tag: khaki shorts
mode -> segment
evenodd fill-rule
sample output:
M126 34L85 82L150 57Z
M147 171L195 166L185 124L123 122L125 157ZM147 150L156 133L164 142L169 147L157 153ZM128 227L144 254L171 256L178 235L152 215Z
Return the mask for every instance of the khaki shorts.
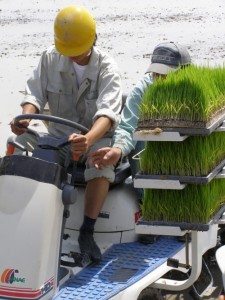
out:
M86 182L93 179L102 177L106 178L109 182L114 182L115 178L114 166L108 166L101 170L96 169L89 158L85 155L83 155L80 159L81 163L85 163L86 167L84 174ZM32 152L37 146L37 137L33 135L26 133L23 134L19 136L13 135L8 138L7 144L13 141L18 143L25 147L29 152ZM95 144L91 146L87 153L94 151L103 147L107 147L111 146L111 138L103 138L99 140L95 143ZM61 151L60 152L60 159L62 163L62 165L64 161L69 149L70 149L69 145L59 150ZM16 148L14 154L20 154L23 152L22 151Z
M114 166L113 165L105 167L104 169L100 170L96 169L94 165L92 163L89 157L86 160L86 169L84 174L86 182L87 181L95 178L104 177L110 182L114 182L115 178ZM111 138L103 138L99 140L95 143L95 144L91 146L87 153L91 152L98 149L105 147L110 147L111 145Z

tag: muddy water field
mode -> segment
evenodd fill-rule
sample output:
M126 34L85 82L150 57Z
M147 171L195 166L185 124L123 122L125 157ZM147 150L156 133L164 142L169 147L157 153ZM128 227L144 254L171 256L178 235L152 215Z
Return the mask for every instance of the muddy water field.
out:
M6 139L10 132L8 124L13 117L21 112L20 106L26 81L39 60L42 51L54 43L53 36L53 25L54 19L59 9L69 4L79 4L88 8L96 18L98 35L97 45L113 56L120 67L123 81L124 92L128 93L147 69L153 49L158 43L166 41L174 41L187 46L192 57L193 63L200 65L223 65L225 61L225 0L192 0L188 1L180 0L128 0L82 0L0 0L0 34L1 38L0 49L0 83L1 99L0 122L1 139L0 144L0 155L4 155L5 143ZM220 273L212 256L210 267L215 278L213 293L202 299L217 299L221 284ZM192 299L188 290L179 294L165 293L165 299Z

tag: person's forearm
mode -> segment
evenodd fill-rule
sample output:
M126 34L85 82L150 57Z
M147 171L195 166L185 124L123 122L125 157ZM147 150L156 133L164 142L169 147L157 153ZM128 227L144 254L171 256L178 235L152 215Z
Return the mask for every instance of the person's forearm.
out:
M88 141L88 145L89 147L94 144L97 140L103 137L106 132L110 129L112 125L112 121L107 117L106 116L102 116L97 119L91 129L85 136L87 137Z
M22 113L25 114L37 114L39 112L38 109L32 104L28 103L24 105L23 104L23 108Z

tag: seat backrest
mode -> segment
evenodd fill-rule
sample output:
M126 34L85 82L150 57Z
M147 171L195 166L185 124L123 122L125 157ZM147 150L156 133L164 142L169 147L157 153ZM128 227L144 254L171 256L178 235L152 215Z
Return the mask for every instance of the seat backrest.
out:
M121 112L123 108L126 102L126 101L128 94L123 94L122 97L122 105Z

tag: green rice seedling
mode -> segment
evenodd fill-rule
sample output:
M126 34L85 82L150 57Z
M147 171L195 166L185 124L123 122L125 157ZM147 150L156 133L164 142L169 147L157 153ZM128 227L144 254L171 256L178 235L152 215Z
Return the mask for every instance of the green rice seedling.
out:
M145 189L144 194L144 198L142 208L142 215L144 220L152 221L175 222L204 223L208 223L216 213L225 203L225 179L215 179L205 186L201 185L188 185L184 190L163 190Z
M219 67L214 69L206 67L201 67L192 65L184 69L168 74L167 79L159 79L151 86L147 88L140 105L140 117L138 125L139 128L147 127L160 122L161 127L167 127L172 124L176 127L190 127L190 121L194 127L205 127L215 115L221 112L225 107L225 89L224 85L225 75L225 68Z
M140 107L140 121L137 126L140 128L153 126L170 127L204 127L212 122L216 118L225 112L225 71L224 67L218 67L214 68L190 66L175 73L169 74L166 80L159 79L152 86L147 89ZM207 136L196 136L190 137L182 142L147 142L145 149L140 158L141 173L147 174L164 175L193 176L206 176L218 165L225 159L225 136L223 132L215 132ZM143 218L147 220L154 220L180 222L189 222L206 223L225 202L225 181L222 179L215 179L206 185L199 185L191 184L182 190L165 190L145 189L142 210Z
M182 142L146 142L145 151L142 152L140 156L140 171L144 174L167 175L190 176L206 176L225 159L225 132L214 132L208 136L196 136L190 137Z

